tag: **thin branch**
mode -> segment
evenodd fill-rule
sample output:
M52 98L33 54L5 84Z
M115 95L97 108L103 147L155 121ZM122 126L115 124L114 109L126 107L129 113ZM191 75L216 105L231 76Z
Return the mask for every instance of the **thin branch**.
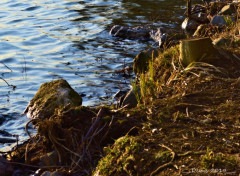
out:
M92 125L91 126L83 140L84 141L89 137L95 127L98 123L101 118L104 111L103 108L101 108L98 113L96 119Z
M17 86L9 84L4 78L0 77L0 79L2 79L10 88L11 86L14 91L16 87Z
M1 79L9 86L11 86L4 78L0 77L0 79Z
M80 151L83 147L83 151L84 149L85 151L84 146L87 140L90 136L93 131L99 122L103 115L104 110L105 109L101 108L98 113L96 119L89 129L87 133L83 138L82 142L80 146ZM79 158L72 170L75 170L79 163L82 159L85 153L86 152L83 152L81 157L79 157ZM102 130L104 128L101 128L98 132ZM97 129L98 130L97 128L95 131L95 133ZM88 145L89 147L89 144Z
M12 72L12 71L7 65L2 62L1 61L2 64Z

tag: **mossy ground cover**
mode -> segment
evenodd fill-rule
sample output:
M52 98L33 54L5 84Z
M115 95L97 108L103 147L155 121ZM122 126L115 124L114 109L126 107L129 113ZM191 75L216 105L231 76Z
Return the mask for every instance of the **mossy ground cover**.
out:
M149 70L143 74L141 73L138 80L141 90L138 94L140 106L145 108L138 108L138 115L144 112L147 114L141 128L136 135L131 137L135 143L128 142L122 149L117 141L109 147L103 158L99 162L94 175L189 175L193 174L198 175L224 175L228 174L237 175L240 173L240 155L239 151L240 139L240 114L240 97L239 92L240 84L238 71L240 67L238 57L232 57L234 53L229 50L219 50L214 63L193 63L187 67L182 67L178 59L178 45L167 50L152 61L149 65ZM131 167L127 167L129 163L120 159L126 158L131 157ZM129 151L131 146L136 146L136 143L140 146L138 151L134 150ZM126 140L130 138L129 136L125 136Z
M117 155L111 152L107 152L106 156L100 160L97 170L99 170L100 175L129 175L130 172L134 175L189 175L193 174L198 175L204 174L203 172L209 172L204 175L213 175L230 173L237 176L240 172L240 161L239 146L240 142L239 123L240 116L239 115L240 110L239 105L240 101L239 90L236 86L238 79L230 79L216 78L212 75L194 79L185 90L185 92L169 95L162 98L156 99L147 105L147 120L142 124L143 126L137 136L132 137L138 140L139 145L141 149L133 154L134 158L139 158L132 161L132 167L127 170L121 168L123 163L113 162L126 155L124 151L133 144L129 144L123 149L117 152ZM118 141L112 146L111 151L118 147ZM173 159L172 152L176 153ZM106 162L110 157L112 161ZM166 145L169 149L162 147Z

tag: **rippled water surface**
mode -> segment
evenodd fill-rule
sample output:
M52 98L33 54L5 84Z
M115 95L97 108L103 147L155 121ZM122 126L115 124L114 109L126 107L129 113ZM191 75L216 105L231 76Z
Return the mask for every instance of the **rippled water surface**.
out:
M184 5L185 1L181 0L133 0L131 1L123 0L20 0L1 0L0 3L0 110L0 129L15 134L19 134L22 141L25 137L24 126L28 119L21 114L42 83L59 78L65 78L78 93L87 95L83 99L83 105L95 105L100 103L107 104L112 103L112 95L120 89L128 88L131 78L126 78L121 75L114 73L115 70L123 68L123 65L131 65L134 57L137 53L147 47L151 43L145 43L137 41L125 40L110 36L108 32L112 26L116 24L132 26L152 24L156 26L163 26L171 28L179 28L179 24L183 19ZM0 148L9 144L0 144Z

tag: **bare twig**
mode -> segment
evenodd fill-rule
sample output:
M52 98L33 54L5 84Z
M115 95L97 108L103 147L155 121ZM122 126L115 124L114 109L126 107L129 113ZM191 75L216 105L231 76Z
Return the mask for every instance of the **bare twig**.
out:
M5 64L2 62L1 63L12 72L11 68L10 68Z
M17 86L9 84L4 78L0 77L0 79L2 79L10 88L11 86L14 91L16 87Z
M195 151L188 151L182 154L176 154L177 157L181 157L186 156L192 154L199 155L207 153L203 151L193 152Z
M97 135L105 128L106 124L105 122L105 125L103 127L99 129L97 128L91 137L89 142L88 143L87 147L86 145L86 151L90 145L91 144L94 137L95 136Z
M103 108L101 108L98 113L96 119L89 129L86 135L83 140L84 141L89 137L93 130L95 128L102 116L104 111Z
M80 146L80 150L83 149L84 151L81 156L75 164L75 165L72 170L75 170L79 163L81 161L85 154L86 148L84 148L85 145L91 134L93 133L92 138L94 135L93 130L94 130L99 122L103 115L104 110L102 109L104 108L101 108L98 113L96 119L89 129L87 133L83 138L82 142ZM102 130L104 128L102 128L97 132L98 129L95 130L95 133L97 133ZM91 138L89 144L88 142L87 149L90 144L92 140Z
M25 162L28 162L28 158L29 146L29 142L26 146L25 151Z
M1 79L9 86L11 86L4 78L0 77L0 79Z

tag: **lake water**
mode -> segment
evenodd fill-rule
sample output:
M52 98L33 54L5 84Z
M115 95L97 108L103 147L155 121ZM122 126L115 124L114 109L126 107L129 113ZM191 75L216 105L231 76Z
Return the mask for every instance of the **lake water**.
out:
M121 89L129 88L131 77L127 78L115 73L115 70L123 68L124 66L131 65L135 55L151 44L137 41L125 40L113 37L109 35L109 31L114 24L132 26L153 24L156 27L161 26L180 29L180 23L184 20L183 13L185 10L185 0L134 0L130 1L124 0L20 0L0 0L0 79L0 112L0 130L4 130L11 133L20 135L20 140L26 139L26 135L24 129L25 124L29 119L21 115L28 103L33 97L42 83L61 78L66 79L75 90L81 94L86 94L83 98L83 105L90 106L101 104L112 104L112 95ZM11 144L0 144L0 148L8 146Z

